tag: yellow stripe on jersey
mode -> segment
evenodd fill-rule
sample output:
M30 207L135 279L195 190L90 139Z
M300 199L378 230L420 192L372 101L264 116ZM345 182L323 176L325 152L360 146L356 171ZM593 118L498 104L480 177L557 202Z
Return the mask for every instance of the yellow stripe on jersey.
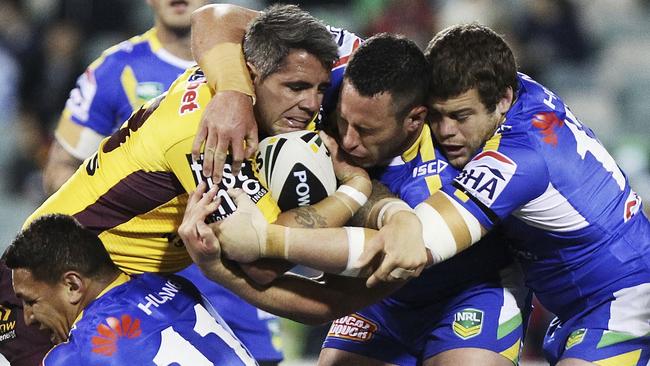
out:
M429 126L425 124L421 133L420 138L420 154L423 162L432 161L436 159L436 155L432 140L431 134ZM433 174L425 177L425 181L427 185L430 195L438 191L442 186L440 174Z
M488 140L485 144L483 151L485 151L489 150L494 151L498 150L498 148L500 144L501 136L503 136L499 133L497 133Z
M637 366L639 360L641 356L642 350L638 348L638 350L633 351L622 354L604 359L593 361L594 364L601 366Z
M196 68L187 71L173 83L168 93L150 102L144 107L134 113L121 129L101 142L97 155L88 159L64 185L28 218L26 224L43 214L60 213L72 215L83 225L99 235L109 253L118 266L128 272L168 272L180 270L190 263L189 255L175 236L182 219L187 199L187 192L193 191L202 175L199 164L190 159L193 138L197 130L202 112L213 95L204 80ZM253 199L269 221L275 221L280 210L265 189L261 188L256 191ZM247 188L260 186L255 170L250 169L250 161L246 177ZM243 184L237 176L232 178L235 183ZM222 203L220 209L227 211Z
M143 102L137 97L136 92L138 82L134 72L132 68L128 65L124 67L120 76L120 81L124 92L128 99L131 106L133 110L137 110L137 109Z

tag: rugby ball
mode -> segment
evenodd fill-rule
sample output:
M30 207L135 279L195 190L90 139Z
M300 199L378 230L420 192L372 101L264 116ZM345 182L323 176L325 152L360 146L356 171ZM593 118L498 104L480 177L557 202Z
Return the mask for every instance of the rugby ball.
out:
M260 180L269 190L273 199L278 203L279 208L283 211L300 206L315 204L336 191L337 182L329 152L322 140L317 133L309 131L295 131L266 138L259 143L255 161Z

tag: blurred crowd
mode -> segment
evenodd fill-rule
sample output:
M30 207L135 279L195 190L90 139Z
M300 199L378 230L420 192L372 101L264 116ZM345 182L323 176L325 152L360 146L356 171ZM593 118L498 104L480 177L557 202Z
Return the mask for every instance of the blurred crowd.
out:
M424 48L433 34L451 24L476 21L487 25L504 35L515 51L521 70L557 92L581 120L593 129L631 179L633 187L647 200L650 195L650 122L650 1L646 0L438 0L305 0L282 2L297 3L329 24L347 29L365 37L380 32L392 32L406 35ZM105 49L151 27L153 19L145 0L0 0L0 129L0 167L4 173L0 182L0 250L4 247L17 231L26 215L44 199L40 173L46 160L54 126L78 75ZM528 342L538 345L542 337L535 331L548 320L544 312L535 312ZM255 9L262 9L271 1L241 0L231 2ZM302 342L306 348L319 348L321 339L316 331L313 341ZM528 357L535 357L537 349L527 347Z

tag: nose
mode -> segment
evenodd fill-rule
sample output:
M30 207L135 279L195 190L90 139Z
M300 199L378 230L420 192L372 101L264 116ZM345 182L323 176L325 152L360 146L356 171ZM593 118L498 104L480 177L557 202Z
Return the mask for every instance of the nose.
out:
M299 106L302 110L306 111L310 114L314 114L319 110L322 99L322 94L317 91L319 90L307 90L304 94Z
M353 128L349 128L349 125L340 130L341 136L341 148L348 153L352 152L354 149L360 145L359 135Z
M23 313L24 321L27 326L31 325L34 321L34 318L33 313L30 306L24 306L23 309Z
M438 133L437 133L439 138L443 137L446 138L453 137L457 132L456 124L454 119L447 117L443 117L435 123L435 127Z

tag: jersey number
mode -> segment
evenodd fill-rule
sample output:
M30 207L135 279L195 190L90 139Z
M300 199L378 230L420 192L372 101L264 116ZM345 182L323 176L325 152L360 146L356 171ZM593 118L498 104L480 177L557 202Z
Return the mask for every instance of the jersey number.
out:
M197 349L170 326L161 332L161 340L160 347L153 361L156 365L161 366L175 365L184 366L210 366L215 365ZM237 339L211 316L205 308L198 303L194 308L196 316L196 321L193 330L202 337L212 333L218 337L231 348L243 363L245 366L254 366L258 364L255 361L243 347Z

